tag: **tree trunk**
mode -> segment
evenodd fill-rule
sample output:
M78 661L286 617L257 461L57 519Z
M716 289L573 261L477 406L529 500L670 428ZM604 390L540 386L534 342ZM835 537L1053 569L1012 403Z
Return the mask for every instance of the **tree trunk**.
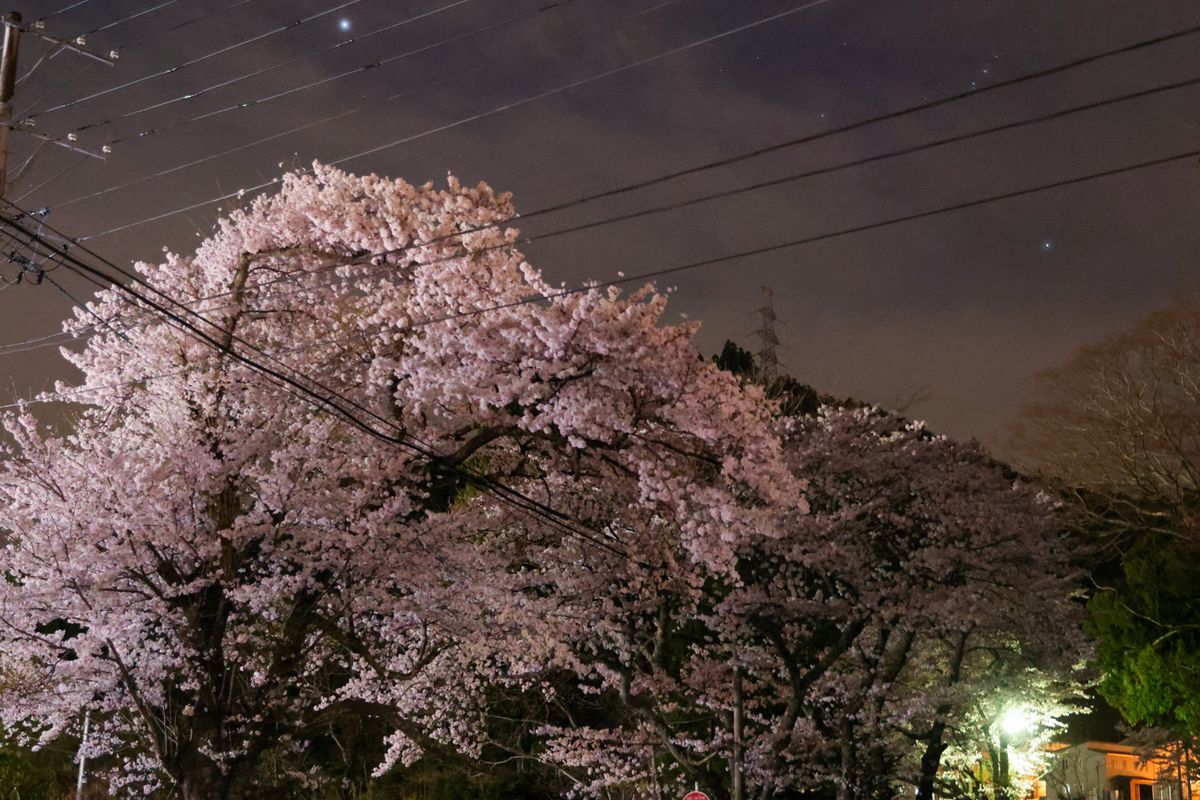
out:
M948 704L937 707L937 715L928 735L925 739L926 746L921 758L921 766L916 795L917 800L933 800L937 775L940 769L940 760L947 747L944 738L947 726L945 719L952 709ZM973 625L960 634L955 645L946 685L951 686L959 682L966 651L967 641L973 630Z
M936 777L940 769L940 759L946 748L943 739L946 726L942 720L932 726L930 734L926 741L926 746L921 758L920 767L920 773L916 793L917 800L933 800L934 796Z
M734 699L732 727L732 755L730 768L731 780L731 794L732 800L745 800L745 779L743 769L742 739L743 735L743 707L744 701L740 667L735 667L733 671L733 689Z
M176 777L180 800L227 800L228 794L225 778L210 759L194 751L181 756Z
M856 795L858 771L858 748L853 739L854 732L850 726L844 722L839 725L840 730L841 768L841 780L838 787L837 800L855 800Z

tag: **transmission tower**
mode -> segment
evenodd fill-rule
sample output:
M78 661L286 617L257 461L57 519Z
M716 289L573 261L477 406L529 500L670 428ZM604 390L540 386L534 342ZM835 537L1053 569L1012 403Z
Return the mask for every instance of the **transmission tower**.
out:
M767 381L774 380L778 374L778 364L777 349L779 342L775 332L776 315L774 308L774 290L768 287L762 287L763 305L757 310L761 320L761 326L755 333L759 339L759 349L755 355L763 378Z

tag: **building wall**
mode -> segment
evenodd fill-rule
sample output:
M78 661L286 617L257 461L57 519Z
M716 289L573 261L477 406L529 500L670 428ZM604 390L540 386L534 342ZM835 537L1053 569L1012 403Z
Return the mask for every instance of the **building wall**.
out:
M1052 759L1052 766L1045 776L1046 800L1179 800L1179 785L1173 781L1159 782L1157 777L1163 765L1153 762L1141 764L1133 748L1116 744L1100 742L1089 742L1057 750Z

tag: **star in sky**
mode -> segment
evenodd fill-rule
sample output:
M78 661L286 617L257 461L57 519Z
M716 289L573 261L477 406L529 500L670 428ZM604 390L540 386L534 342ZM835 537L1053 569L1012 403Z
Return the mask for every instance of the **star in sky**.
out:
M347 18L340 18L338 25L341 31L347 32L351 29L352 25L351 21Z
M1042 251L1050 252L1053 248L1053 241L1048 239L1042 241L1041 246Z

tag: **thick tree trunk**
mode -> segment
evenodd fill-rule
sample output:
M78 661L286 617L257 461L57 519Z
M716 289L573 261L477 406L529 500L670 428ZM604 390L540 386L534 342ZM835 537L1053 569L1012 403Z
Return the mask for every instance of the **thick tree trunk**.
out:
M937 715L928 735L925 739L926 746L921 758L921 766L916 795L917 800L933 800L937 775L940 769L940 760L947 747L944 739L947 726L945 718L951 711L949 704L937 707ZM957 639L950 665L947 687L959 683L968 640L974 628L969 626Z
M210 759L194 751L181 756L176 778L180 800L227 800L228 794L225 778Z
M940 769L940 759L946 748L943 740L946 724L940 721L932 727L930 735L926 741L926 747L922 754L920 765L920 773L916 793L917 800L933 800L937 773Z

